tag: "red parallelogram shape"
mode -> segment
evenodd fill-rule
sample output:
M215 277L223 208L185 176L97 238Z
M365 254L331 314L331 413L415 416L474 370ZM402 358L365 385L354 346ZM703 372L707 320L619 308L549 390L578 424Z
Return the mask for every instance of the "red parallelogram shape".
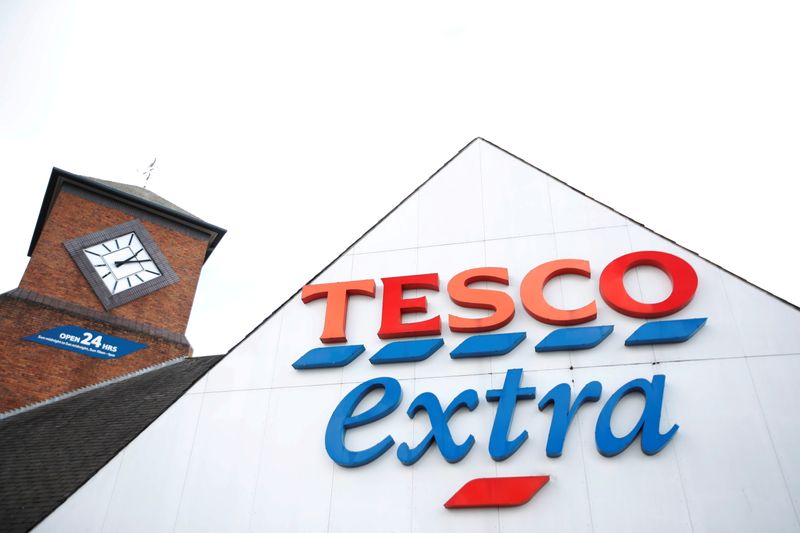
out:
M549 480L550 476L523 476L519 477L487 478L478 478L469 481L456 492L444 505L447 509L489 507L509 507L522 505L530 501L533 497Z

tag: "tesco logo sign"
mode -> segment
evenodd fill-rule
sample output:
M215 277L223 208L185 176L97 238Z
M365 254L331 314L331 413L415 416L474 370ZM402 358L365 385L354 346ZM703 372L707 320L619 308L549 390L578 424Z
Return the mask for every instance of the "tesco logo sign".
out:
M687 305L693 299L698 283L696 272L685 260L671 254L655 251L642 251L624 255L611 262L600 275L600 292L605 302L616 311L629 316L643 318L657 318L673 314ZM491 282L509 285L508 269L500 267L484 267L467 270L456 275L448 282L447 291L452 301L459 306L491 310L493 314L484 318L465 318L450 314L447 321L452 332L486 332L501 328L509 323L515 315L514 301L507 293L495 290L472 288L472 284L479 282ZM439 276L435 273L383 278L382 321L378 336L383 339L441 334L441 319L438 315L422 321L403 323L402 316L408 313L423 313L427 311L426 296L408 299L403 296L405 290L424 290L439 291ZM520 295L525 310L534 318L544 323L554 325L575 325L595 320L598 306L593 301L578 309L564 310L553 307L544 298L543 287L555 277L568 274L592 277L588 261L576 259L563 259L545 263L534 268L526 274L521 284ZM375 296L376 286L373 279L304 286L301 300L306 303L322 298L327 298L325 324L320 340L324 343L346 343L346 321L349 296ZM669 276L673 285L672 293L663 301L654 304L639 302L630 297L624 286L623 277L627 271L638 266L650 266L658 268Z
M447 423L459 410L474 411L483 398L496 406L487 452L494 461L503 461L516 452L528 439L528 431L510 436L511 422L518 403L537 399L537 387L523 383L523 369L509 369L502 388L488 390L482 395L470 388L442 401L431 391L416 395L405 414L411 419L424 413L430 421L431 431L415 444L403 442L396 447L396 457L403 465L414 465L434 444L446 462L457 463L471 451L476 441L472 435L457 443ZM648 319L665 318L689 305L698 287L698 276L690 264L675 255L658 251L641 251L620 256L605 267L599 277L600 296L613 310L627 316ZM483 267L463 271L448 281L446 290L453 303L459 307L484 309L490 312L486 317L470 318L448 313L447 324L451 331L471 334L450 352L451 359L503 356L516 348L526 337L526 332L489 333L509 325L516 312L513 298L503 290L473 287L479 281L509 286L508 269L500 267ZM653 456L666 446L679 429L677 423L663 433L659 430L666 382L665 375L654 375L652 379L636 378L614 391L602 407L595 424L595 442L599 453L610 458L624 451L638 439L643 453ZM413 322L403 322L404 315L427 312L427 297L405 298L406 290L441 290L438 273L383 278L382 320L377 336L390 341L369 358L373 366L423 361L443 347L441 316L433 316ZM525 312L541 323L558 326L536 345L535 352L592 349L612 332L613 325L579 326L597 319L597 303L591 300L578 309L559 309L546 302L543 288L551 280L562 275L593 276L588 260L560 259L533 267L523 278L518 292ZM366 449L353 451L346 446L346 431L390 416L402 401L402 385L393 377L378 377L357 385L336 405L325 431L325 448L331 460L344 467L361 467L390 451L396 441L388 434ZM303 303L326 299L324 327L320 339L326 346L311 349L292 364L299 371L346 366L366 350L362 344L347 344L346 327L349 297L375 297L376 286L374 279L307 285L301 293ZM546 475L471 480L446 503L445 507L475 507L517 505L527 502L550 478ZM547 457L561 457L568 428L578 410L586 403L600 401L603 384L593 380L574 395L571 383L561 383L542 395L537 405L539 411L551 410L551 423L546 445ZM626 346L686 342L707 322L705 317L646 322L624 341ZM659 303L643 303L629 296L623 281L626 271L639 266L651 266L661 270L672 280L671 294ZM639 419L625 436L614 435L610 424L616 406L628 394L640 394L645 402ZM358 406L372 392L380 393L379 401L365 410Z

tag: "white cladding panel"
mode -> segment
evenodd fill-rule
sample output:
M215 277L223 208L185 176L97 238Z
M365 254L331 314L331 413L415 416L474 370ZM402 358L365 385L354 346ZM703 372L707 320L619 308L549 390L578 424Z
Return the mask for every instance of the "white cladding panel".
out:
M477 140L321 275L316 282L376 279L377 297L351 296L347 324L348 342L366 346L366 352L344 368L297 371L290 364L319 343L326 306L324 299L304 305L296 295L129 446L40 525L39 531L196 531L477 532L800 531L800 424L794 405L800 368L800 312L586 197L489 144ZM661 250L682 257L695 268L700 282L693 303L670 318L708 317L707 325L685 344L625 348L623 342L643 321L614 312L599 295L598 279L603 268L618 256L638 250ZM447 313L481 317L483 312L456 307L446 293L446 284L455 273L481 266L507 266L517 315L501 332L526 331L528 338L505 357L453 360L447 354L468 335L449 332ZM376 336L381 320L382 277L432 272L440 274L440 292L413 291L408 296L427 296L430 315L441 314L445 346L424 362L373 367L367 359L387 343ZM599 309L595 325L615 325L612 336L593 350L536 354L532 347L554 328L527 315L519 298L519 285L530 268L559 257L589 260L593 277L563 276L548 283L544 295L555 307L579 307L594 299ZM617 388L634 378L650 378L655 374L667 375L661 431L679 423L681 429L660 453L647 457L636 442L616 458L602 457L595 448L594 429L602 405ZM348 432L347 445L360 450L391 434L397 444L371 464L350 469L337 466L325 452L324 433L330 414L343 396L363 381L380 376L392 376L403 385L403 403L387 418ZM406 468L395 457L399 442L418 443L431 426L423 412L411 421L404 412L418 393L434 392L445 405L467 387L476 390L481 400L474 412L458 411L449 424L458 443L472 433L477 443L460 463L448 464L434 446L414 465ZM464 483L473 478L546 474L552 479L529 503L516 508L448 510L442 504ZM528 430L529 440L509 459L495 463L486 450L497 404L485 401L486 389L502 387L507 369L523 368L523 386L537 388L537 400L519 400L509 435ZM536 404L555 384L570 383L574 394L592 380L603 384L601 401L583 406L569 428L561 458L547 458L545 448L552 410L539 411ZM625 287L634 298L653 303L671 291L670 280L658 270L644 266L626 274ZM611 422L616 434L626 434L640 416L643 400L634 394L622 400Z

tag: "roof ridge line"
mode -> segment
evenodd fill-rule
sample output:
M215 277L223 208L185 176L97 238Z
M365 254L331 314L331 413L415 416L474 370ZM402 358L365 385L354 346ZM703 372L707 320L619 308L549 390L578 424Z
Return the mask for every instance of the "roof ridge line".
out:
M40 407L73 397L83 393L116 383L176 364L188 358L187 356L181 356L176 358L159 363L109 379L90 385L85 386L47 399L22 406L0 414L0 421L14 416Z
M243 337L226 351L225 356L226 356L243 343L271 318L277 313L297 295L301 292L303 286L310 284L320 276L331 266L342 257L372 231L376 228L387 218L436 176L453 161L471 146L478 141L490 142L480 137L475 137L460 149L434 172L408 194L402 200L357 238L339 254L319 271L309 280L294 292L260 321Z
M795 304L780 296L735 273L706 257L700 253L666 236L643 223L619 211L613 207L566 182L498 145L482 137L478 137L474 140L480 140L526 165L540 172L555 181L567 187L573 191L593 202L611 211L674 245L732 276L752 287L799 311L800 311L800 305Z
M799 311L800 306L793 303L767 290L711 260L697 252L663 235L657 231L621 212L524 159L505 149L482 136L476 136L460 149L434 172L424 180L398 203L310 279L305 284L310 284L320 276L330 267L408 200L433 179L447 166L475 143L481 141L527 166L532 168L595 203L606 208L657 236L694 255L702 260L783 303ZM224 354L226 356L232 352L274 316L296 296L302 291L302 285L270 312Z
M53 200L64 184L73 185L119 201L146 211L150 211L168 220L194 228L208 235L210 240L206 254L206 260L227 231L196 216L150 190L138 186L75 174L53 166L28 250L28 256L32 254L44 227L45 221L49 216ZM148 198L122 189L131 187L147 192ZM159 198L160 202L154 201L149 195Z

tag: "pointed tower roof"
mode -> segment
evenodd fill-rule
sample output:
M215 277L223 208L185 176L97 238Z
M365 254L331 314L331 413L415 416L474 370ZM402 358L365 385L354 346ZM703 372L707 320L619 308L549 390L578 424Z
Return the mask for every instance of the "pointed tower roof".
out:
M209 257L226 232L226 230L203 220L149 190L142 187L78 175L54 167L46 191L28 251L28 256L32 254L54 202L62 187L67 184L91 191L122 203L132 205L197 230L209 236L209 243L206 254L206 259Z
M95 178L85 177L87 179L93 181L98 184L115 190L121 193L135 197L152 204L158 205L169 211L176 212L188 217L199 220L199 218L166 199L143 187Z

